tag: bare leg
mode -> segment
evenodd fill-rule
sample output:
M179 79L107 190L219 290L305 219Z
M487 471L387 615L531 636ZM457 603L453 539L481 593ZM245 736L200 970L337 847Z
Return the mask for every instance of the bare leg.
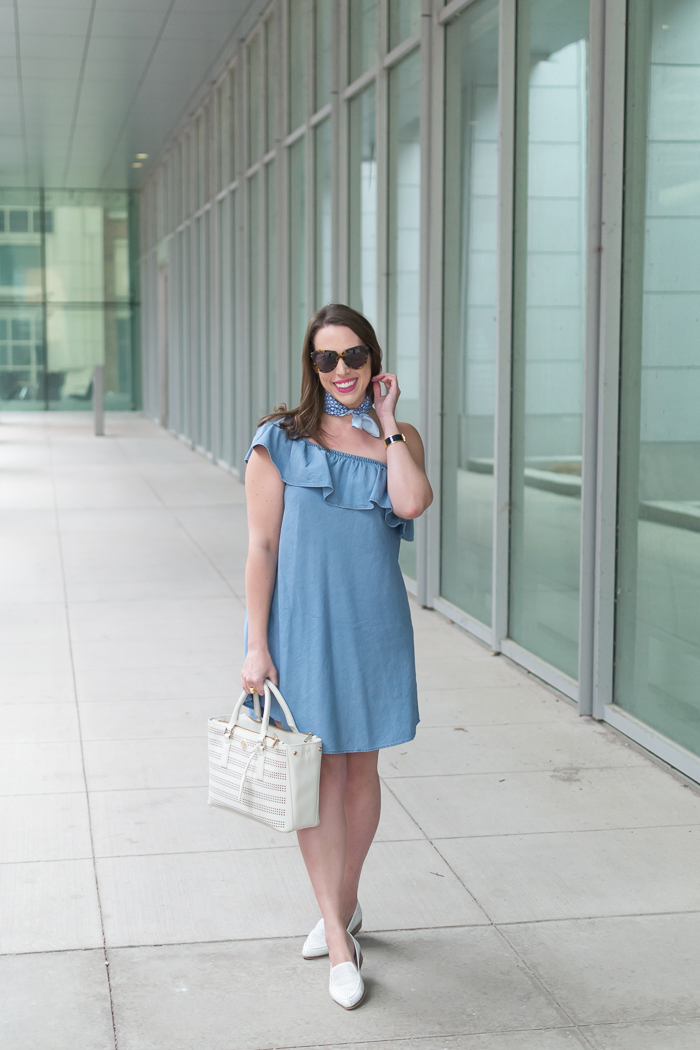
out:
M317 827L300 830L297 835L303 857L324 921L331 966L353 959L351 944L346 932L347 920L344 920L343 892L347 847L347 831L344 799L348 755L340 754L322 756L320 787L320 822Z
M377 769L378 751L348 754L345 790L345 810L347 830L347 843L345 869L343 884L343 917L347 928L357 903L358 887L363 865L377 830L381 806L381 788Z

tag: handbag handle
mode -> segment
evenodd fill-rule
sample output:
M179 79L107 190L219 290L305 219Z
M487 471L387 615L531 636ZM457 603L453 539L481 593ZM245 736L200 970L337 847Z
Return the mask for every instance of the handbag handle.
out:
M273 693L284 713L287 723L293 731L298 732L296 724L289 708L278 688L267 678L264 684L264 695L265 703L259 740L262 742L267 734L271 709L271 693ZM230 720L225 731L225 736L230 736L240 714L241 709L248 694L244 690L236 703Z

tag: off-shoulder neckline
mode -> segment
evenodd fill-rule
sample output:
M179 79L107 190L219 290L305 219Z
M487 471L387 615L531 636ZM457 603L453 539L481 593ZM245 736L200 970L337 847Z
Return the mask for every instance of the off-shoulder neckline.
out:
M356 460L367 463L374 463L386 469L386 463L373 457L367 457L349 453L334 449L327 449L305 437L300 438L309 446L319 449L326 454L330 453L350 459Z

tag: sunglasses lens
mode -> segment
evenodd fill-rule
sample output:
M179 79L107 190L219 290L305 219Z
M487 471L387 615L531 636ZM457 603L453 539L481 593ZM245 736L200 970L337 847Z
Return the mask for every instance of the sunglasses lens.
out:
M344 361L347 366L353 369L359 369L367 362L368 356L368 351L363 347L359 347L345 354L343 358Z
M313 360L319 371L326 373L331 372L336 368L338 359L337 353L332 351L327 352L318 352L313 355Z

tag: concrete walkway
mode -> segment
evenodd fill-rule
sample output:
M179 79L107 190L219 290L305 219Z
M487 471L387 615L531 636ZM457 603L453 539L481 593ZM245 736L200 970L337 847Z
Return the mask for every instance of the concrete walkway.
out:
M289 1047L370 1047L376 1050L696 1050L700 1043L700 795L605 726L578 718L572 705L432 612L414 607L422 722L416 741L381 755L385 804L379 837L371 852L362 889L368 1001L352 1014L337 1008L327 994L327 961L303 962L299 948L318 914L294 840L206 805L206 718L232 709L242 652L245 507L240 483L140 416L108 416L108 437L92 437L90 416L5 414L0 419L0 735L0 996L0 1045L10 1050L250 1050Z

